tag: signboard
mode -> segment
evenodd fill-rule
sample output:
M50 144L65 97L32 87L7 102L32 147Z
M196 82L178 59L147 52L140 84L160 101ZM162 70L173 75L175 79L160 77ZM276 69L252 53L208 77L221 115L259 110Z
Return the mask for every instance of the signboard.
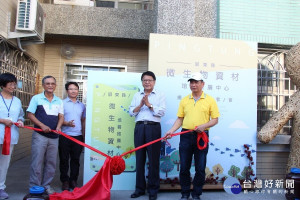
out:
M219 119L219 123L214 127L210 129L210 137L208 158L207 162L206 175L212 174L220 179L225 176L233 176L244 180L249 163L244 145L248 146L252 154L254 164L253 167L255 175L256 163L257 94L257 44L253 42L182 36L168 35L150 34L149 61L149 70L154 72L159 78L156 83L156 88L164 92L166 96L167 111L162 121L163 134L170 129L177 117L177 112L180 100L185 96L191 93L188 81L192 73L199 72L203 74L205 84L203 91L213 97L217 102L221 115ZM179 137L175 137L167 142L165 148L165 155L161 159L161 169L161 178L171 178L179 177L179 166L180 164L178 151L179 143ZM194 172L194 167L192 166L192 175Z
M149 52L149 70L154 72L157 77L155 88L165 93L167 109L165 115L162 119L162 136L170 129L177 117L177 112L180 100L190 93L188 80L192 73L199 72L203 74L205 83L204 92L215 98L221 114L218 125L210 129L210 138L206 174L212 174L219 179L230 176L243 179L249 174L247 170L249 163L245 149L245 145L252 154L254 174L256 166L256 143L257 67L257 43L206 38L168 35L151 34ZM130 117L128 109L134 94L143 88L140 80L141 74L136 73L92 71L88 75L88 82L86 138L87 143L110 156L119 155L133 148L134 117ZM180 162L178 149L179 141L179 136L171 139L164 143L161 153L160 175L162 179L179 177ZM135 153L125 157L126 169L122 174L114 177L113 189L120 190L135 190ZM105 158L86 149L85 152L84 183L91 179L102 166ZM192 163L192 176L194 173L194 167Z
M134 94L141 88L140 74L136 73L130 73L95 71L88 71L87 116L86 121L86 143L98 149L104 153L112 157L128 151L134 148L133 132L135 124L134 117L130 117L128 109ZM135 154L133 153L124 158L126 166L125 171L120 175L114 177L113 189L119 189L130 190L134 189L135 177ZM106 158L88 149L85 150L84 167L84 183L88 182L101 168Z

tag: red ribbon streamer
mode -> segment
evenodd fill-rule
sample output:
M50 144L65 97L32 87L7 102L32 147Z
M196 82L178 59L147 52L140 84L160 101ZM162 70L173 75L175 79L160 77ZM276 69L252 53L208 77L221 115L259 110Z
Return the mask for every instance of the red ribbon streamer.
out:
M93 178L80 188L76 188L71 192L66 190L61 193L55 193L51 195L50 196L50 200L110 200L110 190L112 186L113 181L113 177L110 171L112 158L107 158L104 163L101 169L100 170Z
M200 132L202 133L197 133L197 146L199 150L202 150L206 148L208 144L209 140L206 133L204 132ZM202 147L200 144L201 137L203 139L204 143L204 144Z
M111 157L104 153L82 142L60 131L52 130L50 131L60 135L61 135L83 146L88 148L93 151L100 154L101 155L106 157L107 158L111 158ZM200 132L202 133L197 133L197 145L200 150L202 150L206 148L209 141L209 140L205 132ZM148 146L159 141L167 139L167 136L164 136L164 137L157 139L143 145L142 145L120 155L120 157L122 157L126 155L136 151L140 149ZM176 133L171 134L168 136L172 137L190 132L191 132L195 130L186 130L188 131L184 131ZM37 131L42 131L44 130L36 128L25 126L23 128L29 129ZM199 142L201 138L204 140L204 146L200 146ZM16 125L17 125L17 123L13 123Z
M100 154L101 155L107 158L111 158L111 157L104 153L84 143L64 133L60 131L52 130L50 131L53 132L57 134L61 135L75 142L76 143L88 148L93 151ZM42 131L43 133L43 130L41 129L31 127L27 126L22 127L28 129L29 129L37 131ZM17 123L13 123L16 125L17 125Z
M112 186L113 180L112 175L116 175L122 173L125 169L125 163L122 157L133 152L150 145L159 141L167 139L167 136L160 138L150 142L124 153L120 156L116 156L112 158L106 154L62 132L60 131L52 130L50 131L63 136L83 146L88 148L93 151L107 158L104 163L104 164L98 173L89 181L85 185L80 188L76 188L72 191L74 192L64 191L61 193L55 193L50 196L50 200L78 200L76 199L85 200L110 200L110 190ZM197 133L197 147L202 150L206 148L209 140L205 132ZM169 137L173 137L179 135L194 131L195 130L188 130L186 131L170 134ZM36 128L24 126L24 128L33 130L38 131L42 131L44 130ZM203 138L204 145L200 147L199 141ZM18 123L13 123L16 125Z
M162 140L167 139L167 136L164 136L164 137L157 139L145 144L131 150L120 155L122 157L126 155L136 151L140 149L148 146L152 144ZM172 134L168 135L171 137L179 135L193 131L194 130L189 130L185 131Z
M4 155L8 155L10 154L10 150L11 136L11 127L7 126L5 126L5 133L3 143L2 150L2 154Z
M209 141L209 140L205 132L199 132L201 133L197 133L197 146L199 150L202 150L206 148ZM162 140L167 139L167 136L164 136L164 137L157 139L145 144L131 150L120 155L122 157L126 155L136 151L140 149L148 146L152 144ZM183 134L194 131L195 130L186 130L188 131L184 131L176 133L171 134L168 136L172 137ZM202 147L199 143L201 139L202 138L204 142L204 144Z

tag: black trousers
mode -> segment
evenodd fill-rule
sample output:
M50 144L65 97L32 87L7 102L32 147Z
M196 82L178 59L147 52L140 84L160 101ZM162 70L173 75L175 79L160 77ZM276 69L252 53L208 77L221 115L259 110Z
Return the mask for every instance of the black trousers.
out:
M139 193L145 192L146 188L145 170L146 154L147 152L149 162L148 185L147 191L150 195L154 195L158 192L160 185L159 167L160 155L161 142L157 142L149 146L136 151L136 192L141 192ZM152 141L161 137L161 127L160 122L156 124L136 124L134 132L134 141L135 147L137 147Z
M70 181L77 181L79 173L80 161L80 157L82 150L82 146L60 135L59 138L59 150L60 166L59 164L60 170L60 178L61 182ZM83 141L83 137L82 135L80 136L71 136L79 141ZM69 169L70 166L70 175L68 175Z

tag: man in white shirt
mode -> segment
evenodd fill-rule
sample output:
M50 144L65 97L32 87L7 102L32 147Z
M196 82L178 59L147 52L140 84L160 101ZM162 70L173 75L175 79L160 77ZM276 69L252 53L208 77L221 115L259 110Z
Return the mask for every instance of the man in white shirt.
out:
M166 107L165 104L165 95L159 92L154 89L156 78L154 73L150 71L142 73L141 79L144 89L144 90L135 94L129 108L129 112L131 116L135 116L136 124L134 134L134 139L135 147L137 147L157 139L161 137L161 124L160 126L161 117L164 116ZM149 200L156 200L158 191L160 186L159 167L160 151L161 147L161 143L157 142L145 148L136 151L136 185L135 192L131 196L131 198L136 198L140 196L145 194L146 187L145 172L146 153L147 153L149 162L148 185Z

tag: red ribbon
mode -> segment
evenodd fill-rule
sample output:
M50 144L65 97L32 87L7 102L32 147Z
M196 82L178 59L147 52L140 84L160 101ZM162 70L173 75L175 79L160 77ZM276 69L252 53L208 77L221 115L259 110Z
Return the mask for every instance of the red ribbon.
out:
M50 195L50 200L110 200L110 190L112 186L113 180L113 176L111 173L111 164L112 160L111 158L107 158L99 172L83 186L79 188L75 188L72 192L66 190L60 193L55 193Z
M101 155L106 157L107 158L111 158L111 157L104 153L82 142L60 131L52 130L50 131L60 135L61 135L83 146L88 148L93 151L100 154ZM197 145L200 150L202 150L206 148L209 141L209 140L205 132L201 132L203 133L197 133ZM167 136L164 136L164 137L157 139L143 145L142 145L120 155L120 157L122 157L126 155L136 151L140 149L148 146L159 141L167 139ZM195 131L193 130L186 130L188 131L184 131L176 133L171 134L168 136L172 137L190 132ZM44 130L36 128L25 126L23 128L29 129L37 131L42 131ZM204 145L202 146L200 146L199 142L201 138L204 140ZM13 124L17 125L17 123L15 123Z
M51 132L61 135L75 142L76 143L88 148L93 151L100 154L101 155L107 158L109 158L111 157L106 154L86 144L66 134L60 131L52 130L51 131ZM24 128L37 131L42 131L43 133L43 130L41 129L31 127L27 126L22 127ZM15 123L13 124L17 125L19 124Z
M167 139L167 136L164 136L164 137L157 139L145 144L131 150L120 155L122 157L126 155L136 151L140 149L148 146L159 141ZM186 133L193 131L194 130L189 130L181 132L171 134L168 136L172 137Z
M11 127L7 126L5 126L5 133L3 143L2 150L2 154L4 155L8 155L10 154L10 150L11 136Z
M202 150L206 148L208 144L209 140L206 133L204 132L200 132L202 133L197 133L197 146L199 150ZM203 139L204 143L204 144L202 147L200 144L201 137Z
M124 153L119 156L115 156L112 158L106 154L62 132L60 131L52 130L50 131L61 135L79 144L90 149L95 152L107 158L104 163L104 164L98 173L88 182L80 188L75 188L73 192L65 191L61 193L55 193L50 196L50 200L75 200L79 199L84 200L110 200L110 190L112 186L113 180L113 176L122 173L125 169L125 163L122 157L133 152L150 145L159 141L167 139L167 136L160 138L150 142ZM197 133L197 145L200 150L207 148L208 138L205 132ZM186 131L170 134L169 137L172 137L186 133L194 131L195 130L188 130ZM25 126L23 127L25 128L37 131L42 131L44 130L36 128ZM199 142L202 137L205 145L200 146ZM13 123L16 125L18 123Z

